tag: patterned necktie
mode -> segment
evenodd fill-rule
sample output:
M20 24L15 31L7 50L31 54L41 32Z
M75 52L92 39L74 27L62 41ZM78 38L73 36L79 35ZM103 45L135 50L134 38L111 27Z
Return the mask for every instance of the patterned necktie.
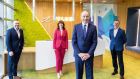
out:
M19 38L20 38L20 35L19 28L16 28L17 33Z
M84 30L83 28L84 32L84 40L86 37L86 25L84 25Z

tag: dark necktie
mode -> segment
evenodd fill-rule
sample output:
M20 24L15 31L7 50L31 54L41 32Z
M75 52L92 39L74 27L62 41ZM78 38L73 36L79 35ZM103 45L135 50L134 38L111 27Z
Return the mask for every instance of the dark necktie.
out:
M84 32L84 40L86 37L86 25L84 25L84 30L83 28Z

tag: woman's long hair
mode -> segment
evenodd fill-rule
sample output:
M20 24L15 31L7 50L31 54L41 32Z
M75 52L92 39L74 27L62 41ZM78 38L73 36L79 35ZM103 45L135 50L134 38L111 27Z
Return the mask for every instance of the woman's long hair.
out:
M59 26L60 23L64 25L63 26L62 29L65 30L65 26L64 21L60 20L57 24L57 29L60 29Z

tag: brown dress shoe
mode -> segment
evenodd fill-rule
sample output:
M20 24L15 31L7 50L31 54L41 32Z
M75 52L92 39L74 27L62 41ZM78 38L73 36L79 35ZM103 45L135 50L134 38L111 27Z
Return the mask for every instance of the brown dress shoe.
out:
M22 78L18 76L14 76L14 79L22 79Z

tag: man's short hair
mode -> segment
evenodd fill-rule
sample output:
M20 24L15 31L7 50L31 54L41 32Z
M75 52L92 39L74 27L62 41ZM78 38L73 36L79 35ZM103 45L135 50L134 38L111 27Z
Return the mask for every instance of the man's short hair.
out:
M15 19L14 21L19 21L19 19Z
M116 21L120 22L119 19L115 19L114 21Z

